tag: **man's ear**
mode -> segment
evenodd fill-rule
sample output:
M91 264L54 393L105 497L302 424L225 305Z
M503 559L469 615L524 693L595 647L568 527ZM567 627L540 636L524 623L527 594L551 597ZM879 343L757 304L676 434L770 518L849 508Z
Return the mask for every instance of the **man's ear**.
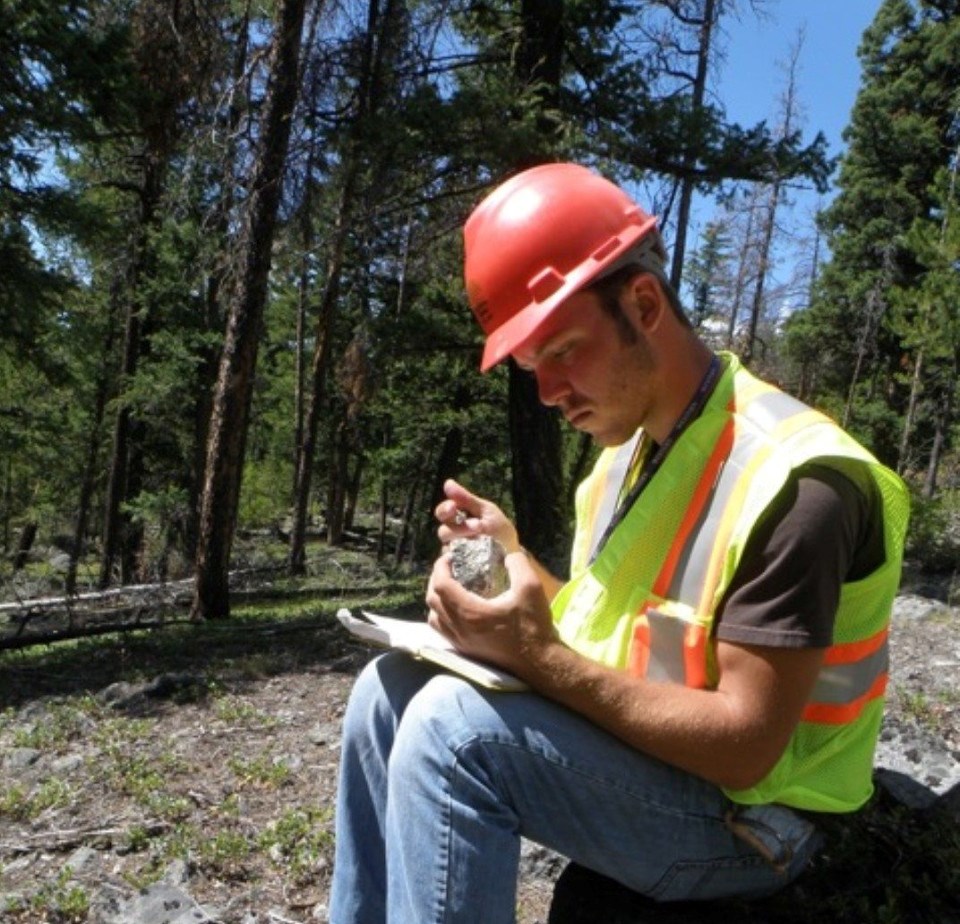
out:
M649 273L638 273L627 283L625 300L634 322L638 324L640 331L645 334L654 331L660 324L668 307L665 294L654 276Z

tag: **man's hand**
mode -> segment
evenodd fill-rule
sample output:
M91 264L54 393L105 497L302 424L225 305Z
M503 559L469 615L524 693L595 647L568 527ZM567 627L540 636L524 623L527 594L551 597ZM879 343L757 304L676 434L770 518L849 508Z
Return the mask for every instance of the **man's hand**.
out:
M438 504L434 514L439 522L438 537L444 546L456 538L486 535L498 541L507 554L520 550L520 545L516 528L497 505L472 493L451 478L444 483L445 500Z
M544 588L536 569L523 551L515 551L506 556L505 563L510 581L510 587L495 598L486 599L463 588L453 577L449 555L443 555L435 563L427 591L426 601L430 610L429 623L454 643L458 650L508 670L524 679L534 658L542 654L545 646L559 643Z
M448 479L443 486L447 498L436 506L435 515L440 524L438 531L438 538L445 548L454 538L474 538L481 535L489 536L500 544L507 555L518 552L525 554L548 600L552 599L563 583L530 555L523 550L515 526L497 505L472 493L452 479Z

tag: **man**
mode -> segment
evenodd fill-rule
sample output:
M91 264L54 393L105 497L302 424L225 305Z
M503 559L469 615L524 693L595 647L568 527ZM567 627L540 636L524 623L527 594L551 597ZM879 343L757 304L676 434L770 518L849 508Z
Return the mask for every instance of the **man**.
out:
M622 190L581 166L551 163L514 176L482 201L465 226L467 292L486 337L483 370L509 356L536 377L540 398L605 447L591 476L579 488L570 581L555 579L521 548L515 528L497 506L451 481L437 510L440 540L488 534L505 546L510 588L486 600L456 584L446 555L435 563L427 593L431 622L463 651L507 669L527 682L531 693L493 694L396 652L372 662L357 681L345 718L331 915L332 923L513 922L520 837L524 835L660 901L771 893L799 875L818 842L807 812L853 812L867 800L886 677L886 630L899 575L908 503L901 481L828 419L752 376L730 355L715 356L691 329L663 273L664 253L654 222Z

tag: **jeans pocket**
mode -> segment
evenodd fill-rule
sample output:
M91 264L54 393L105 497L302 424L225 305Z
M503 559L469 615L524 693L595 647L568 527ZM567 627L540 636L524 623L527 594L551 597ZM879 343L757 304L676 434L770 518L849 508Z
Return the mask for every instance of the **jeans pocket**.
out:
M795 877L803 869L823 840L821 833L810 820L784 806L773 804L761 805L733 805L725 815L725 825L736 837L753 848L760 857L777 873L785 876L787 881Z
M809 820L782 806L768 805L764 806L732 806L724 819L727 828L735 837L727 850L712 858L696 860L678 860L671 864L649 894L658 901L704 900L737 897L760 897L771 894L788 884L802 871L822 841L820 833Z
M699 861L687 861L679 860L673 863L650 892L650 897L659 902L710 900L737 897L766 895L777 890L783 883L764 861L757 855L749 853Z

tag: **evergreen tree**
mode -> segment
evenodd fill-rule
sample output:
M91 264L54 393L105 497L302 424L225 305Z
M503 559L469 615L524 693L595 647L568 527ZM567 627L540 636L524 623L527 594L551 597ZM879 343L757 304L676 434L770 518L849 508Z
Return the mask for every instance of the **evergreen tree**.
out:
M97 1L60 4L42 0L8 0L0 5L0 247L0 348L9 348L43 366L45 358L39 351L45 329L72 279L70 269L44 257L34 244L38 233L60 237L87 232L99 220L96 214L79 207L75 198L56 177L56 154L89 139L98 131L115 127L130 103L129 82L122 71L129 25L121 19L97 16Z
M832 256L820 281L811 313L813 324L804 318L795 320L791 336L815 337L820 354L822 399L835 408L842 420L863 436L890 462L897 456L896 418L904 410L906 398L899 374L905 350L891 313L891 292L913 291L920 282L924 267L906 234L917 220L928 219L937 208L935 178L951 158L957 142L956 89L960 80L960 7L955 0L885 0L861 42L862 83L845 137L848 143L838 178L839 194L821 218Z
M710 221L701 233L701 245L691 254L686 271L688 289L691 293L690 304L691 323L709 337L713 324L726 318L729 313L731 245L730 234L721 221Z

